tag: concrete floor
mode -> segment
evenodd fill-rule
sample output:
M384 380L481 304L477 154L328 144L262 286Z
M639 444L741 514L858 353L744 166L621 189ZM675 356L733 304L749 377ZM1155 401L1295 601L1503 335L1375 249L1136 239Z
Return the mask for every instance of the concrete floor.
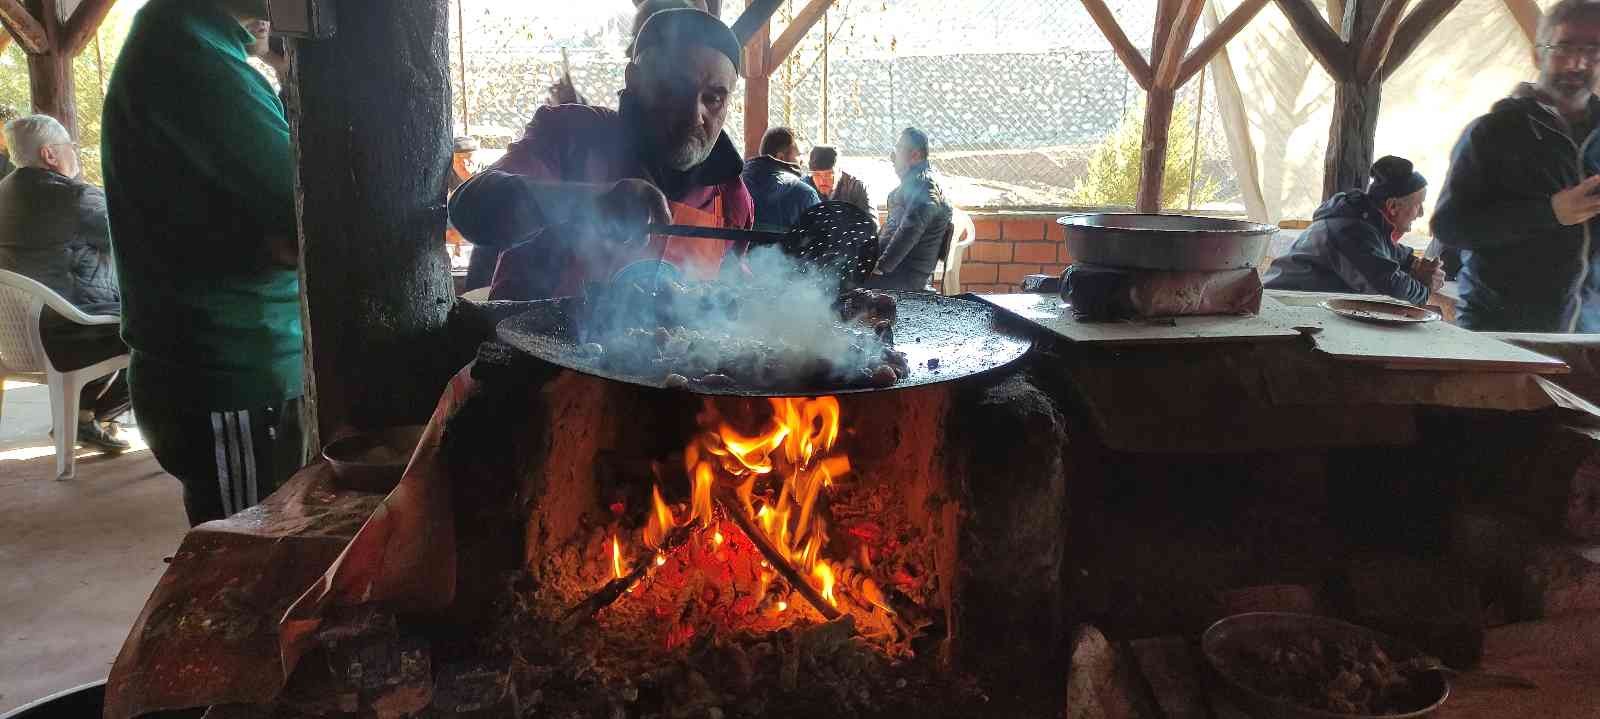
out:
M131 625L187 528L178 481L163 473L148 450L140 449L113 457L80 450L76 480L56 482L48 400L43 387L8 383L0 413L0 714L55 691L104 678ZM136 428L127 437L136 441Z

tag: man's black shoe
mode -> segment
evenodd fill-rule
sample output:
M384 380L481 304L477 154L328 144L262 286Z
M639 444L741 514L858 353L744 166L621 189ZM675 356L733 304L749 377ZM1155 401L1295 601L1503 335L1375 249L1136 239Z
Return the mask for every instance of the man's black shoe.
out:
M77 432L79 443L84 446L98 449L110 453L122 452L130 448L130 443L112 436L106 432L98 422L91 421L79 423Z

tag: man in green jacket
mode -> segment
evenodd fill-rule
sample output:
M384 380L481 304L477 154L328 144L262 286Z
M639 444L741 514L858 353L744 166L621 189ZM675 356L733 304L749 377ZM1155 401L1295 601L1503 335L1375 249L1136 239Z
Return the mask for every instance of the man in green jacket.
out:
M305 462L301 430L302 352L293 180L294 164L283 106L264 77L247 62L246 47L254 40L243 24L266 16L266 0L152 0L138 13L120 55L105 100L102 147L113 249L123 294L123 335L131 350L130 386L140 429L162 467L183 482L185 506L191 525L223 517L258 503Z

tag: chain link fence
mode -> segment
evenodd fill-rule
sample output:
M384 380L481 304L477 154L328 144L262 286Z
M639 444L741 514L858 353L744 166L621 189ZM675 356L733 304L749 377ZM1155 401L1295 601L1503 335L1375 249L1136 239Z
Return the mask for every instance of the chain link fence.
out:
M863 178L879 202L896 183L888 156L902 127L917 126L932 137L936 169L945 177L946 190L963 207L1131 205L1137 182L1144 95L1077 0L839 0L770 77L770 124L794 128L805 146L824 143L838 147L842 168ZM500 0L452 0L452 68L457 86L456 115L459 131L479 137L486 147L502 147L516 136L562 70L563 49L576 86L591 103L614 106L621 87L633 7L625 2L565 7ZM1166 206L1226 211L1241 210L1218 114L1198 79L1180 91L1170 141ZM1110 5L1134 43L1149 52L1156 4L1145 0L1113 0ZM771 37L779 37L804 0L790 0L774 15ZM726 127L736 140L742 137L743 95L738 93ZM730 24L744 8L743 0L726 0L722 15Z

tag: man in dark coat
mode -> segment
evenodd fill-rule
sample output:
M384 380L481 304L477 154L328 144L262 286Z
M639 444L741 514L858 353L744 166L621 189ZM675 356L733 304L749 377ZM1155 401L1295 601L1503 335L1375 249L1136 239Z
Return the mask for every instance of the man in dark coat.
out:
M914 128L906 128L901 134L893 154L893 164L902 184L889 195L887 220L881 233L882 256L867 285L878 289L926 290L951 229L952 210L928 167L929 142L926 134Z
M1272 289L1383 294L1421 306L1443 284L1444 276L1438 262L1419 259L1398 242L1420 215L1426 198L1426 181L1408 160L1387 155L1372 166L1369 188L1335 194L1316 211L1312 225L1295 241L1286 255L1275 260L1265 276L1265 286Z
M799 164L799 149L794 130L782 127L768 129L763 137L760 156L745 161L742 178L754 204L755 230L786 231L797 222L804 211L822 201L816 189L805 182Z
M1544 13L1538 33L1539 81L1519 87L1513 95L1496 103L1490 113L1469 123L1453 152L1451 166L1431 223L1440 242L1461 250L1459 325L1473 330L1544 332L1600 332L1600 277L1592 270L1600 254L1593 236L1595 217L1600 214L1600 175L1600 147L1594 132L1600 125L1600 104L1591 91L1600 76L1600 3L1563 0Z
M7 122L4 131L19 167L0 181L0 268L35 279L90 315L121 315L120 295L111 258L105 194L101 189L77 179L80 171L77 149L66 130L50 116L34 115ZM79 369L127 352L116 325L81 326L46 308L41 319L41 335L51 363L62 372ZM87 384L80 395L78 438L82 444L114 452L128 448L128 443L114 437L108 423L129 409L127 382L120 372Z

